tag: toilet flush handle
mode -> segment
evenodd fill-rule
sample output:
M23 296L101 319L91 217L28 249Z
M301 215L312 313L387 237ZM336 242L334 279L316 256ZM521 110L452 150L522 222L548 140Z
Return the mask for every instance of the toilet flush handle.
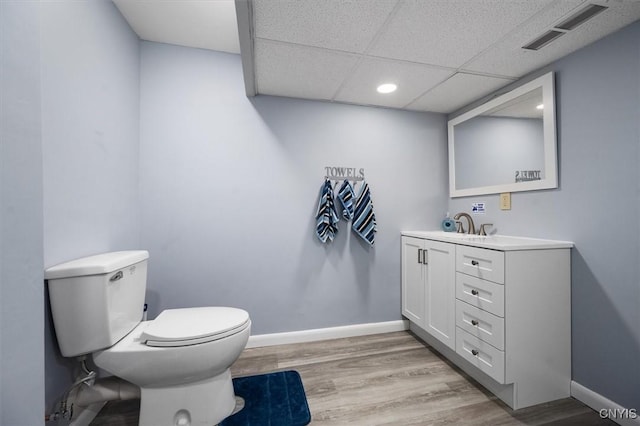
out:
M119 280L122 278L123 278L123 272L121 271L119 271L111 277L110 280L112 282Z

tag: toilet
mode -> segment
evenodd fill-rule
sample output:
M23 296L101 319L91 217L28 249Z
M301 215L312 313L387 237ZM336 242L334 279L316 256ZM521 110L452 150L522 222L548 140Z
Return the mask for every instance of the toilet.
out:
M141 403L139 425L144 426L173 425L215 425L230 415L235 407L235 399L229 367L236 361L245 347L250 334L251 322L248 313L241 309L226 307L200 307L164 310L154 320L142 321L147 277L148 251L138 250L105 253L75 260L48 268L45 272L45 278L48 282L51 308L57 340L63 357L76 357L91 354L96 365L110 373L140 387Z

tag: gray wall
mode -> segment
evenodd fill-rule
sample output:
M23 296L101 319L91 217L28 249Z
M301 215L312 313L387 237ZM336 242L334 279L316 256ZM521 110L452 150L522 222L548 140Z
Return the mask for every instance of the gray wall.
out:
M640 22L629 27L555 63L546 69L556 71L556 96L560 187L554 190L512 193L512 211L500 212L498 195L452 199L449 204L451 212L470 211L471 202L484 201L488 204L486 217L477 216L475 221L495 223L499 233L570 240L576 243L572 258L572 338L573 380L628 408L640 407L640 230Z
M45 267L78 257L122 247L135 247L138 242L138 187L139 89L139 41L112 2L102 1L42 2L42 120L44 168L44 234Z
M443 115L408 112L262 96L251 100L245 98L240 57L235 55L142 42L140 192L142 203L142 245L151 252L148 298L151 318L165 308L211 305L228 305L248 309L253 321L253 334L298 330L400 319L400 230L438 227L446 205L446 123ZM375 248L366 247L342 222L335 242L323 246L314 235L314 216L326 165L364 168L371 190L378 222Z
M0 5L0 156L0 409L0 425L30 426L42 423L44 408L43 283L42 228L42 147L40 129L40 48L38 3L2 1Z
M44 198L44 267L73 259L105 251L139 248L138 160L139 120L139 40L111 1L95 1L72 1L42 2L42 118ZM73 361L61 357L52 327L47 298L46 303L46 401L49 410L70 383L73 375Z

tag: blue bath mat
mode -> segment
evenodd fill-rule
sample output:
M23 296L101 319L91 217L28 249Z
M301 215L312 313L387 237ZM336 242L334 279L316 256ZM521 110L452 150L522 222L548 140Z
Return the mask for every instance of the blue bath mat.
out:
M284 371L247 377L233 378L234 393L244 399L245 405L243 409L221 422L219 426L301 426L306 425L310 422L311 418L301 378L297 371Z

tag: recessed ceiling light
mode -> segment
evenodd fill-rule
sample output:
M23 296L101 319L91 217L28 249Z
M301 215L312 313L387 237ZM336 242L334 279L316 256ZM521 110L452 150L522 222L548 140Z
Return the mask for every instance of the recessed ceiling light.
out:
M392 83L385 83L387 84L382 84L377 87L377 90L379 93L386 94L394 92L397 88L397 85Z
M536 109L541 110L545 109L544 108L544 105L542 104L540 104L536 106Z

